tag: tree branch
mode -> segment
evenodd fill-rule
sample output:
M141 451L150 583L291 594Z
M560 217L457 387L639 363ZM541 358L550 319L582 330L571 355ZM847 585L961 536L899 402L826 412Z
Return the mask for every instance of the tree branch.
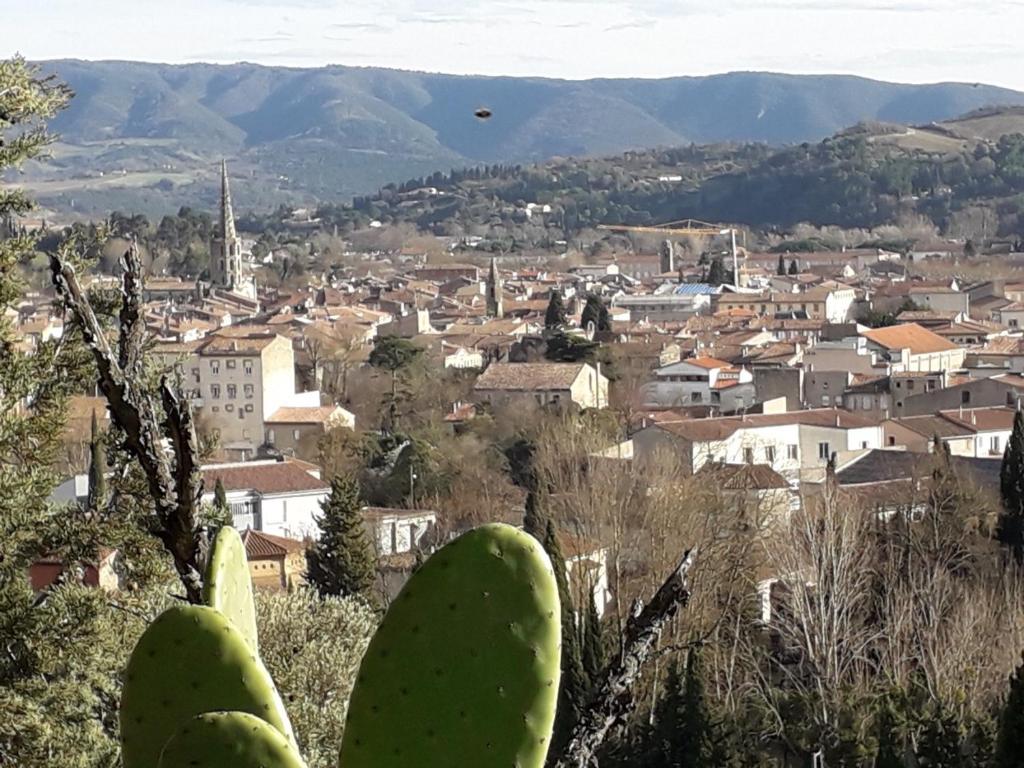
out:
M693 564L694 550L688 550L679 564L660 587L646 607L630 616L625 629L624 650L619 659L609 667L593 699L571 733L568 743L550 763L555 768L585 768L596 764L594 756L612 729L622 724L634 705L632 689L642 672L643 666L655 651L655 645L666 622L672 618L680 607L685 607L690 597L688 573Z
M161 382L160 393L165 415L161 417L152 392L147 389L142 369L144 330L141 309L141 262L134 244L124 256L122 286L124 299L120 313L120 329L116 358L104 330L80 284L74 268L61 249L49 258L56 293L78 322L84 341L92 352L98 371L98 384L107 401L112 421L123 432L125 449L139 461L145 475L157 518L156 533L172 556L190 603L201 602L202 577L198 564L200 538L196 515L202 493L195 428L188 402L179 400L166 381Z

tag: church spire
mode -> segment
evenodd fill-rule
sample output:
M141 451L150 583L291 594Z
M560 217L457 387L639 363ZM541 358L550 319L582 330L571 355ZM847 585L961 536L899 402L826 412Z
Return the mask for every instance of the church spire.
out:
M492 257L488 276L486 293L487 305L487 311L490 316L497 319L503 318L503 288L501 278L496 263L496 259Z
M221 203L220 207L221 225L221 230L225 243L232 241L237 237L234 221L231 201L226 159L222 159L221 176Z

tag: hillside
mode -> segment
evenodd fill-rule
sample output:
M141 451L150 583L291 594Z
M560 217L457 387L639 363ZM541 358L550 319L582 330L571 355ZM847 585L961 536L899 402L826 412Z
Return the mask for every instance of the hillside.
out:
M209 206L215 198L215 161L226 155L238 180L237 200L245 208L266 209L279 204L341 199L372 191L386 182L477 163L522 163L555 157L610 154L629 149L727 141L784 144L819 140L847 126L865 120L913 124L939 121L991 105L1024 105L1024 94L990 86L960 84L902 85L844 76L801 76L760 73L733 73L706 77L573 81L527 78L459 76L352 67L301 69L253 65L172 65L64 60L44 63L75 89L76 99L54 124L64 138L48 163L31 165L20 179L50 208L98 216L113 208L158 213L184 205ZM486 123L473 118L473 111L484 104L494 112Z
M1020 237L1024 232L1024 110L1013 108L972 113L958 120L914 126L880 122L862 123L819 142L776 148L754 143L706 145L630 152L614 156L563 159L526 167L494 166L412 179L400 185L387 185L376 195L357 198L351 206L324 205L319 212L327 223L348 231L365 227L369 221L408 222L442 235L477 236L493 241L499 250L571 239L587 229L605 223L646 224L692 218L741 224L760 229L789 228L798 223L868 229L909 220L930 220L939 231L956 237Z

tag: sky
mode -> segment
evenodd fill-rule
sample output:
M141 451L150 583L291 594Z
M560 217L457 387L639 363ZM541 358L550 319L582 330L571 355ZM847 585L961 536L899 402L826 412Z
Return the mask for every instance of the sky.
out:
M0 0L0 58L17 52L36 60L56 58L117 59L180 63L198 61L221 63L248 61L270 65L313 66L328 64L388 67L439 72L570 78L607 77L659 77L753 70L799 73L844 73L902 82L982 82L1024 90L1024 47L1019 43L1024 24L1024 0L172 0Z

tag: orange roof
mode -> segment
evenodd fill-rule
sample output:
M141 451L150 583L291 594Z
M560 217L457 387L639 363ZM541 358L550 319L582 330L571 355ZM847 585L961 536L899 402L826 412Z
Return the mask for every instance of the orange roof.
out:
M269 461L260 461L208 466L202 469L202 477L206 491L212 492L219 478L227 491L254 490L262 494L299 493L317 491L324 492L330 487L327 483L311 475L300 462L286 461L279 462Z
M924 354L959 349L957 345L915 323L909 323L887 327L867 330L862 332L863 336L887 349L909 349L912 354Z
M299 552L305 550L305 544L300 541L283 537L271 535L263 532L247 529L241 535L247 558L251 560L263 559L273 557L281 557L294 552Z
M679 361L707 369L731 368L731 364L727 362L711 357L695 357Z
M325 424L337 411L341 410L339 406L310 406L308 407L282 407L273 412L270 417L266 419L266 423L296 424Z

